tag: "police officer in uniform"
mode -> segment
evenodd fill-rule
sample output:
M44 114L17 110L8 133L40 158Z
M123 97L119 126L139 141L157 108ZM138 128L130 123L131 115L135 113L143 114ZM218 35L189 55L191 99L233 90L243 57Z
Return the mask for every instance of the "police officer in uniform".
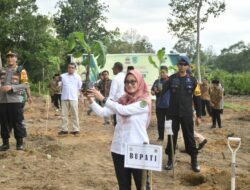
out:
M0 147L0 151L5 151L10 148L9 143L10 134L13 127L14 131L14 136L16 140L16 150L23 150L23 138L26 137L26 130L24 126L23 119L24 119L23 115L23 111L22 104L23 98L22 94L28 87L28 82L27 84L28 79L26 71L21 66L17 66L17 56L14 52L9 51L7 55L7 63L8 63L7 67L0 70L0 80L1 84L0 89L0 116L1 132L1 136L3 143ZM30 94L27 95L30 96Z
M195 96L195 92L197 85L197 81L194 77L187 73L189 66L190 62L186 56L180 56L178 63L178 68L179 72L170 76L169 80L164 86L164 91L170 89L170 98L169 113L172 120L173 139L173 143L174 151L175 152L179 128L181 126L183 133L184 140L187 153L191 156L191 166L193 171L197 172L201 171L197 161L197 156L198 152L195 141L194 136L193 109L192 103L194 102L197 118L197 123L201 123L201 109L200 96ZM167 170L171 170L173 167L173 157L171 149L171 142L169 138L165 153L168 155L168 162L166 168Z

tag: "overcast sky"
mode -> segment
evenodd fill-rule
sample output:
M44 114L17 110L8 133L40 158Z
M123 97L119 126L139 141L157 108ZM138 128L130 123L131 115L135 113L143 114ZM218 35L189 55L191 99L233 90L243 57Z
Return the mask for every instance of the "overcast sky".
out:
M107 29L115 29L117 26L123 32L132 28L137 30L139 34L147 36L152 44L154 49L157 50L162 47L166 47L168 52L171 50L176 41L168 32L166 19L167 19L169 15L168 0L101 0L109 6L109 11L106 15L108 18L108 22L106 25ZM225 0L226 4L226 11L217 18L209 18L209 21L204 25L204 29L201 33L201 41L202 47L206 48L212 46L215 52L220 53L220 49L226 48L235 43L242 40L249 44L250 40L250 1L246 0ZM55 13L55 5L58 0L37 0L37 4L39 8L39 12L43 14Z

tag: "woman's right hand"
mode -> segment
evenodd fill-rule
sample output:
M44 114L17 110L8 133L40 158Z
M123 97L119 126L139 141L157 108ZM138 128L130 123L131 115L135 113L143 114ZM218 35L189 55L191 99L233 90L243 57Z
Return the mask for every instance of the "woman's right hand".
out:
M104 97L105 98L100 92L101 91L96 90L98 89L93 88L88 91L91 92L95 98L99 101L103 101Z
M87 99L91 105L94 101L94 94L90 91L88 90L85 95L87 98Z

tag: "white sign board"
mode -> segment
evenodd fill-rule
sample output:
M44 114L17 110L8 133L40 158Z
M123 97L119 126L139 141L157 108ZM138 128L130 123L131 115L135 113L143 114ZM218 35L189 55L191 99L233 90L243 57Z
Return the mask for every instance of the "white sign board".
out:
M148 170L161 171L162 169L162 146L146 144L139 145L137 144L128 144L126 145L125 158L125 167L128 168L144 169Z

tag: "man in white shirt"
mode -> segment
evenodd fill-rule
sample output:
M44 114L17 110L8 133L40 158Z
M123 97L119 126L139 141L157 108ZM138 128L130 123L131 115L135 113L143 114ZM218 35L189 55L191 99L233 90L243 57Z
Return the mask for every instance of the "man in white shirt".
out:
M70 117L72 125L73 125L73 129L70 133L75 135L80 133L79 119L78 114L78 95L81 89L82 83L81 78L76 72L75 74L76 66L74 63L69 63L68 66L68 72L61 75L62 95L61 94L62 106L62 124L61 131L57 134L59 135L63 135L68 134L68 123L69 113L71 117Z
M119 98L125 94L124 89L124 85L125 73L123 73L123 67L122 63L118 62L116 62L113 67L112 69L115 76L112 81L109 94L109 98L114 101L118 101ZM116 124L116 115L114 115L113 119L114 127Z

